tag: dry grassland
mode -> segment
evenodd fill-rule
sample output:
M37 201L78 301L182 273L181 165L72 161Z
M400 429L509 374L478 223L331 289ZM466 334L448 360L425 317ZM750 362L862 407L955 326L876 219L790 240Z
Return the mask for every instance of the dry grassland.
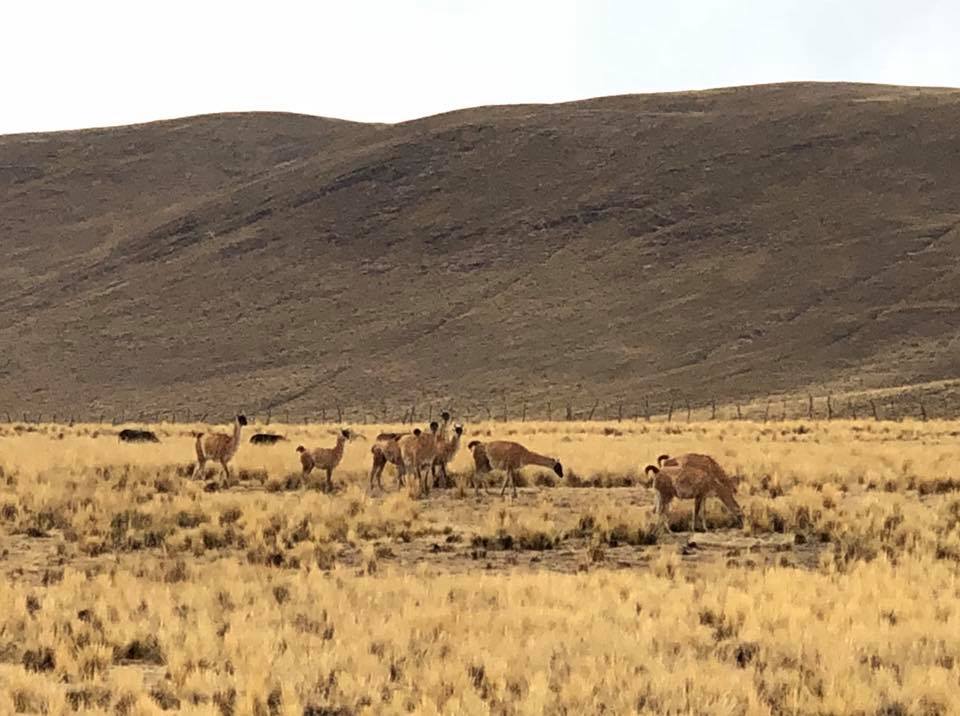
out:
M119 444L114 426L0 425L0 713L237 714L482 713L531 714L628 713L685 714L960 714L960 493L958 422L743 423L521 423L468 425L465 438L512 438L563 461L567 476L560 482L547 470L529 469L518 500L453 488L417 500L395 485L392 466L383 475L387 493L367 493L370 442L349 442L333 495L319 491L322 474L301 485L295 447L333 445L336 426L269 426L289 440L266 448L243 443L235 460L237 479L222 490L187 475L194 456L190 425L155 425L160 444ZM708 534L688 534L691 501L674 503L671 535L653 530L652 495L642 469L661 453L689 451L712 453L738 480L746 524L739 530L715 498L707 506ZM473 468L464 448L451 465L461 479ZM352 426L370 438L387 426Z

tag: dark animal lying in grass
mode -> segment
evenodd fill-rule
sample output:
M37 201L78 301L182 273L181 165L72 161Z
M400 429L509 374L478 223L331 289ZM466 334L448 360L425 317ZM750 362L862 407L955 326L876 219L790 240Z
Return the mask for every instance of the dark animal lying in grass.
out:
M280 441L284 441L287 439L281 435L266 433L256 433L250 439L250 443L254 444L265 445L275 444Z
M154 432L148 430L138 429L128 429L122 429L118 435L120 441L127 442L159 442L158 438Z

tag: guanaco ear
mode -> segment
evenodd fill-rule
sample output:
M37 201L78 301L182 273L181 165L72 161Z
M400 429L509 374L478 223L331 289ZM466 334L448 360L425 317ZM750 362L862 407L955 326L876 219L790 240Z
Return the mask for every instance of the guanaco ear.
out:
M658 474L660 472L659 468L653 465L647 465L644 471L646 475L647 474L651 472L654 474Z
M670 459L668 454L664 454L657 456L657 464L658 466L662 466L663 462Z

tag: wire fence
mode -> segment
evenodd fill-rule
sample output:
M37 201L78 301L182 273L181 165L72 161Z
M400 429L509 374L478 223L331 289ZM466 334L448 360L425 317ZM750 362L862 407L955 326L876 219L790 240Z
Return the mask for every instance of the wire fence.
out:
M790 420L853 420L954 419L960 415L960 405L953 396L910 396L842 397L809 395L804 398L793 397L744 402L695 401L687 398L542 402L525 401L471 402L445 404L413 401L406 405L352 406L336 404L311 410L285 410L245 411L241 405L238 409L254 424L404 424L429 423L447 409L461 422L595 421L608 422L642 421L653 422L697 422L719 420L785 421ZM216 424L233 421L234 413L181 408L168 410L148 409L122 411L112 414L105 412L0 412L0 418L8 423L121 424L199 423Z

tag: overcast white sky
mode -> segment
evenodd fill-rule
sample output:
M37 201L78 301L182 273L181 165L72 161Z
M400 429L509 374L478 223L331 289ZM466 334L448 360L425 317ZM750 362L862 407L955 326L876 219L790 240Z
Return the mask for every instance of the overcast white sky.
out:
M687 89L794 80L841 80L960 87L960 2L945 0L629 0L390 0L272 1L167 0L163 2L78 0L13 0L2 7L0 133L102 126L220 111L281 110L367 121L398 121L458 108L486 104L558 101L613 94Z

